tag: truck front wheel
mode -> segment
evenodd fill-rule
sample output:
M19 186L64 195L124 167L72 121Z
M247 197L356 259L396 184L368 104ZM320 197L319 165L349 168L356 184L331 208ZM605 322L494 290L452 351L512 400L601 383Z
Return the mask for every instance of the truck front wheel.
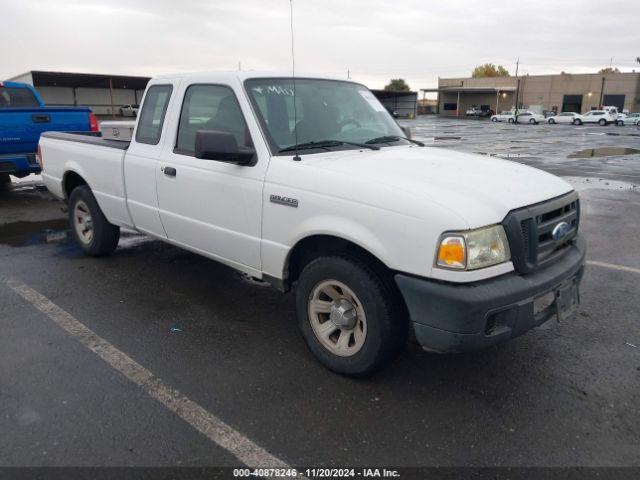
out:
M108 254L114 251L119 243L120 228L109 223L100 208L93 194L88 186L84 185L73 189L69 199L69 218L72 236L87 254L93 256L99 256Z
M300 275L296 291L296 309L301 331L309 348L321 363L334 372L352 376L364 376L382 368L392 362L406 344L408 329L408 320L403 303L391 279L381 274L362 261L349 258L331 256L317 258L306 265Z

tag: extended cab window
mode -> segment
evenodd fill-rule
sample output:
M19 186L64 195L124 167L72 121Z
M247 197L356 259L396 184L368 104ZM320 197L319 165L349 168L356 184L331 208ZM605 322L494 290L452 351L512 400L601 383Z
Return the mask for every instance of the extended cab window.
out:
M33 92L26 88L4 87L0 87L0 108L18 108L39 107L39 104Z
M252 146L247 126L236 97L231 87L216 85L192 85L186 91L181 112L175 151L182 154L193 155L195 150L195 142L196 132L202 130L214 130L228 132L234 135L238 146L248 147Z
M146 94L141 114L138 123L136 135L136 142L154 145L157 145L160 139L164 120L172 89L172 85L157 85L149 88Z

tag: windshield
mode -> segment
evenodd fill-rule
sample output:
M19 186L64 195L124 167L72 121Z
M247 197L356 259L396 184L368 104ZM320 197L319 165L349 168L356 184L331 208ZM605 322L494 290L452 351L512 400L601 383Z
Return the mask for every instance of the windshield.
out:
M292 78L260 78L246 80L245 86L260 122L267 134L270 145L274 152L290 152L294 145L305 145L305 153L316 153L333 149L348 149L359 148L368 142L381 147L392 145L410 144L400 128L377 98L364 86L348 82L328 80L296 78L295 103L297 115L294 115L294 93ZM313 142L321 143L322 147L314 148Z

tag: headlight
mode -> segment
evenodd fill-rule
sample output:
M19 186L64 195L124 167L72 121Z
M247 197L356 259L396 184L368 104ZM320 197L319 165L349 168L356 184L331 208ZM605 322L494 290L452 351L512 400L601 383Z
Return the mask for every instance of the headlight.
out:
M505 262L510 259L510 251L505 231L501 225L492 226L465 232L450 232L443 235L437 253L436 265L441 268L464 270L473 270L490 266Z

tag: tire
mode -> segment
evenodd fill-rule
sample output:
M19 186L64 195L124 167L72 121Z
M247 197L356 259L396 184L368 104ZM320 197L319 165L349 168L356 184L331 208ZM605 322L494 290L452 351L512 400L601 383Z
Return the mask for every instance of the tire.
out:
M362 261L346 257L327 256L316 258L306 265L300 275L296 289L296 309L300 329L309 349L324 366L337 373L356 377L368 375L389 365L406 345L409 327L408 316L402 300L391 278L377 271ZM332 292L330 297L325 291Z
M90 189L86 184L72 190L69 201L69 219L72 236L81 247L85 253L91 256L102 256L112 253L117 247L120 234L120 228L108 222Z
M551 117L548 121L548 124L554 124L557 122L552 118Z
M600 119L598 122L599 125L601 126L605 126L607 125L607 121L604 119Z
M616 121L616 125L619 126L624 126L624 121L622 120L618 120L620 121Z
M531 118L533 119L530 119L529 123L533 125L534 124L538 124L538 123L535 119Z
M572 123L575 125L582 125L582 121L579 119L574 119Z
M491 120L492 122L496 122L499 120L496 118L492 118Z
M509 118L508 121L508 123L513 123L511 124L515 123L515 119L511 118Z

